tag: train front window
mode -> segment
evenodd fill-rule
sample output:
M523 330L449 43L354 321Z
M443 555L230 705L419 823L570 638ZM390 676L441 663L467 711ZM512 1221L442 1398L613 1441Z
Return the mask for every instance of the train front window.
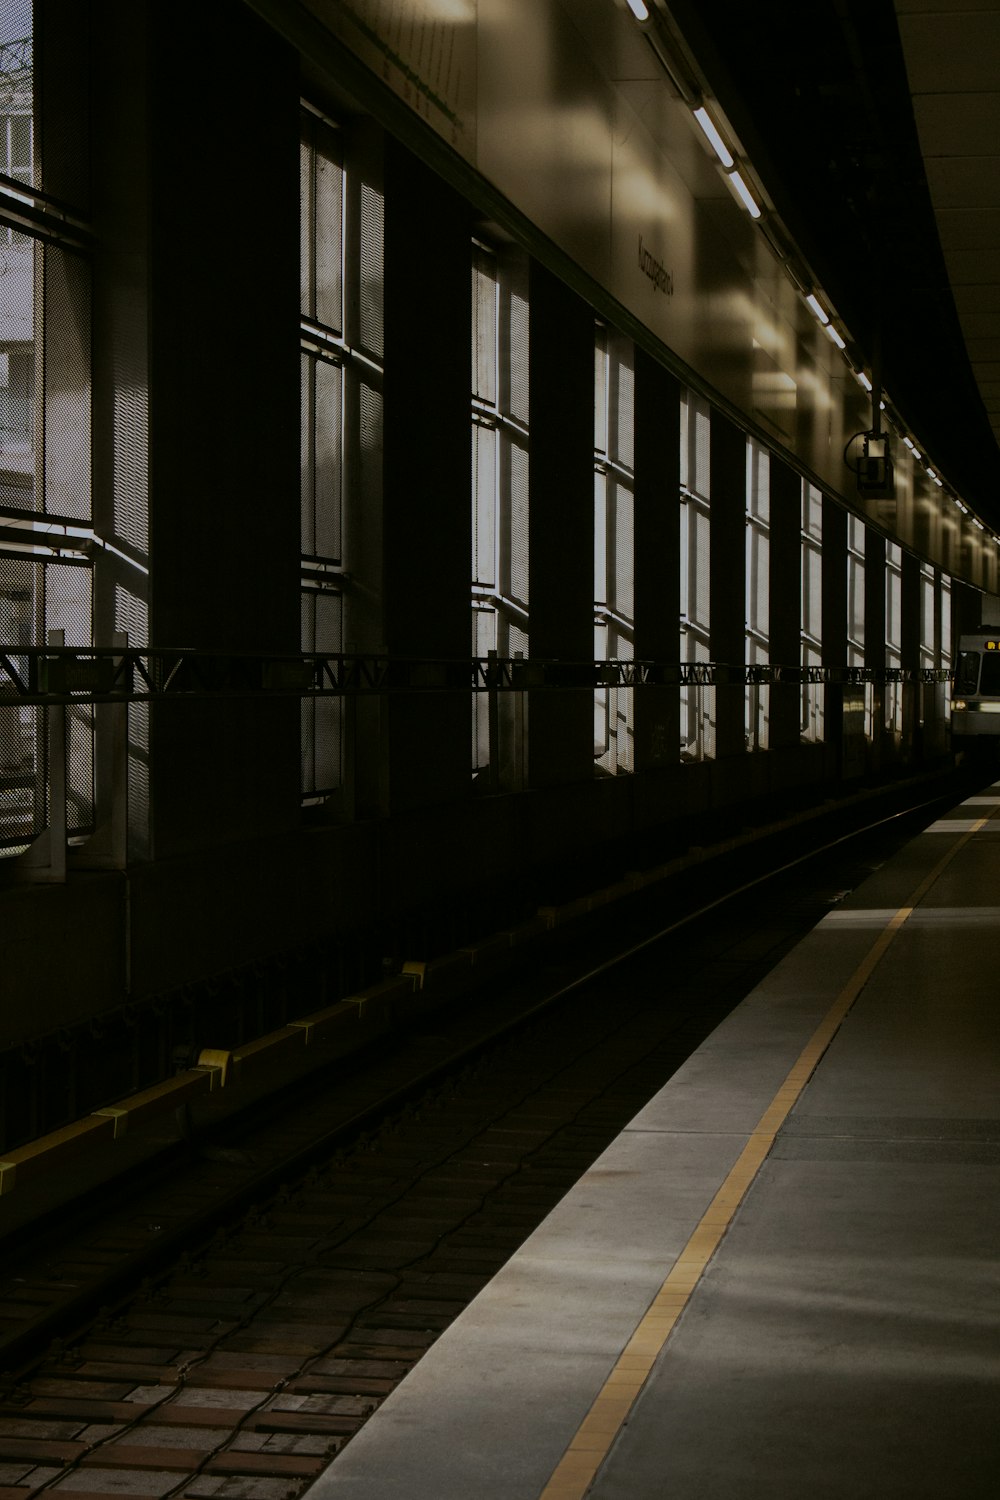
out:
M955 684L955 690L957 694L974 694L978 688L980 653L975 651L961 651L959 655Z
M984 653L982 657L979 691L981 695L1000 696L1000 652Z

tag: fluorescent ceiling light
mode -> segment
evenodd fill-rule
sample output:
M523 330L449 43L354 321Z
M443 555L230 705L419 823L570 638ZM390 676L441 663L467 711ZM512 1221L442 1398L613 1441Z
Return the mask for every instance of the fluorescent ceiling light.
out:
M626 0L629 8L636 19L641 22L648 20L649 16L649 9L643 0Z
M753 219L759 219L763 213L739 172L734 171L728 174L728 179L732 184L738 196Z
M908 435L903 437L903 442L905 446L912 451L915 451L915 445Z
M871 393L873 389L872 383L863 371L855 371L855 376L859 383L867 392Z
M814 294L811 294L806 297L807 304L821 323L825 326L830 322L829 316L823 308Z
M734 158L704 106L694 110L694 118L711 144L724 168L729 169L735 165Z
M831 340L840 350L844 350L846 346L844 340L835 328L832 323L827 322L824 326L824 331Z

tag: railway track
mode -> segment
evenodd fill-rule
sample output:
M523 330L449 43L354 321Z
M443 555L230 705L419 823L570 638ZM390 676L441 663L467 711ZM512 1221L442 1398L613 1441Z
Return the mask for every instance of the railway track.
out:
M8 1371L0 1388L0 1500L29 1500L50 1490L88 1497L130 1495L289 1500L308 1484L626 1123L722 1018L840 896L908 834L908 819L899 819L726 900L725 921L693 889L683 923L648 899L618 923L617 944L636 951L612 961L597 927L554 953L545 973L531 975L478 1010L431 1018L388 1058L229 1139L191 1148L184 1170L158 1179L11 1257L0 1275L0 1307ZM499 1032L517 1008L522 1018L505 1035ZM54 1327L62 1336L39 1353Z

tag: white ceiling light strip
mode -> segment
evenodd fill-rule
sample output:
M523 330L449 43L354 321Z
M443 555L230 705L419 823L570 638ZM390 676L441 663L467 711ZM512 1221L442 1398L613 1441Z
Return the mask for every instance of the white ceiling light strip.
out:
M727 141L724 132L713 118L688 65L673 59L674 50L653 12L652 0L625 0L628 10L645 34L666 74L690 109L692 116L714 153L732 193L754 221L758 222L772 248L807 305L829 339L844 355L855 378L868 395L873 393L873 382L864 369L858 369L847 349L847 340L835 324L832 315L821 300L821 289L815 286L809 291L810 279L797 273L794 258L797 253L783 250L765 222L765 210L743 174L750 171L750 164ZM921 455L915 443L887 413L890 425L900 432L904 444L937 488L943 488L962 514L969 517L981 531L987 529ZM880 401L880 410L886 412L886 401ZM1000 539L990 534L1000 549Z
M735 166L735 158L727 146L705 107L701 106L693 111L694 118L715 151L723 168L728 171Z

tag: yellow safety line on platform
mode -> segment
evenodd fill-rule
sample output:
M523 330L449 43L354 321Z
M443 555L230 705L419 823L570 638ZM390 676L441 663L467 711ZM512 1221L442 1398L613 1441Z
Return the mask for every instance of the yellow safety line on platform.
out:
M747 1143L656 1294L545 1487L539 1500L583 1500L649 1375L655 1361L770 1150L776 1136L842 1022L895 937L919 903L964 845L1000 811L999 807L970 826L894 914L814 1032L758 1122Z

